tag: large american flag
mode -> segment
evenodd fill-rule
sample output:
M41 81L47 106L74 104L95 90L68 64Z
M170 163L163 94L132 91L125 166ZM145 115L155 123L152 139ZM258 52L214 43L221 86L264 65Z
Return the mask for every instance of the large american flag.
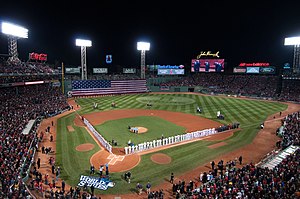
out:
M78 96L97 95L117 94L134 93L140 93L147 92L146 81L145 79L141 79L137 80L76 80L72 81L72 90L71 92L73 96Z

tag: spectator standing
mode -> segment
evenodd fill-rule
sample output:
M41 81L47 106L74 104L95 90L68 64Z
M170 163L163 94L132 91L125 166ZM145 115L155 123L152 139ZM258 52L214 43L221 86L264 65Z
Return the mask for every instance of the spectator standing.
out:
M148 182L146 185L146 189L148 196L150 194L151 190L151 185L149 181Z
M65 192L65 181L63 179L61 183L62 192Z
M110 175L109 174L109 168L108 163L105 164L106 170L106 176Z
M102 177L103 173L103 165L100 165L99 171L100 173L100 179Z
M90 186L92 196L94 196L94 185L92 183L91 188Z
M170 183L172 183L173 185L174 181L174 173L172 171L170 178Z
M239 160L240 166L242 163L242 159L243 159L241 155L239 158Z
M127 173L127 179L128 183L130 183L131 177L131 172L129 170Z
M140 195L142 194L142 189L143 187L141 186L143 185L138 182L136 186L136 188L139 196Z
M213 161L212 160L211 165L212 170L214 170L215 166L215 162Z
M90 166L90 174L94 174L95 172L95 168L93 164Z
M37 164L38 170L40 167L40 161L41 161L39 156L37 160Z
M53 174L55 174L55 165L53 163L51 167L52 173Z

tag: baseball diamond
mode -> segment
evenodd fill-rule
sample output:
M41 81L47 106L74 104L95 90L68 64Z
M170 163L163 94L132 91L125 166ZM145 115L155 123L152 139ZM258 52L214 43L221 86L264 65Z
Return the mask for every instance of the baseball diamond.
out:
M160 187L172 172L175 172L178 180L189 171L195 169L220 156L242 148L252 143L260 129L259 124L263 121L269 121L268 116L284 111L289 106L285 103L224 97L208 96L196 94L176 93L150 93L146 94L139 94L108 96L88 98L78 98L70 102L75 108L77 102L80 108L74 112L61 118L57 122L56 152L57 162L65 171L60 178L67 179L67 183L73 186L77 185L80 175L88 175L88 169L92 163L96 168L109 162L110 172L110 180L116 183L114 187L105 191L95 191L101 193L101 197L108 197L112 194L133 194L131 190L137 182L144 184L151 180L152 186ZM160 138L162 135L166 137L208 128L217 128L223 125L236 122L241 125L234 132L226 131L219 133L224 135L223 140L219 135L212 135L191 141L182 142L128 155L123 152L129 138L134 144ZM118 144L112 148L116 151L117 155L110 155L90 133L84 125L81 117L88 119L91 123L106 140L110 141L114 139ZM157 164L150 159L156 150L170 158L170 164ZM148 129L147 133L137 135L128 132L128 125L142 126ZM95 149L85 152L79 152L74 150L79 144L90 143L95 145ZM130 170L132 174L130 185L119 176ZM101 110L95 110L89 105L96 101L101 105ZM220 110L225 116L225 120L218 120L215 113ZM157 99L152 101L151 111L144 104L151 99ZM75 131L71 133L67 132L65 125L74 127ZM204 113L198 115L195 108L200 105ZM111 107L111 101L115 101L118 105L117 109ZM254 153L252 157L247 157L248 162L257 158ZM210 147L219 143L220 147ZM155 101L160 101L156 105ZM226 137L228 133L232 135Z

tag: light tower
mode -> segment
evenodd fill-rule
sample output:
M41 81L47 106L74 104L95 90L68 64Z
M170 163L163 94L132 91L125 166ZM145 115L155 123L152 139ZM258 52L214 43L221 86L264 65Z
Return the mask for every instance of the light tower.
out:
M294 50L293 65L293 73L298 73L299 75L300 71L300 36L298 37L291 37L285 38L284 46L285 45L292 45L294 46Z
M141 51L141 78L144 79L145 79L145 57L146 51L149 51L150 49L150 43L146 42L137 42L137 50Z
M90 47L92 46L92 42L90 40L76 39L76 46L80 46L81 48L81 62L82 76L82 80L87 80L87 72L86 55L86 47Z
M10 58L7 60L15 62L20 62L19 58L18 57L17 43L17 39L22 38L28 38L28 29L22 27L11 23L6 22L2 22L1 25L1 29L2 33L7 35L8 37L8 51Z

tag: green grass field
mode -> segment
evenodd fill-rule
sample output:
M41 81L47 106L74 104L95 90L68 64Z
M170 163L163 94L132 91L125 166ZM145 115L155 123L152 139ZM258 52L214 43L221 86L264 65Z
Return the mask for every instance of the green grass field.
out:
M241 130L234 133L233 136L225 140L226 145L215 149L211 149L206 147L219 141L200 141L167 149L159 152L167 154L172 158L172 162L167 165L159 165L152 162L150 158L153 153L142 156L140 164L131 170L132 174L132 183L128 185L121 177L122 173L111 173L111 180L116 183L114 187L104 191L98 191L95 193L108 194L118 194L134 192L136 183L139 182L145 185L149 180L153 186L162 183L165 179L169 179L170 173L173 172L177 176L185 172L203 164L213 159L218 156L239 148L251 142L259 130L259 124L265 120L267 116L286 109L287 105L276 102L251 100L211 96L207 96L188 94L146 94L111 96L95 98L81 98L76 100L82 108L78 113L84 114L96 111L112 110L111 104L113 100L117 105L117 109L150 109L146 105L149 101L153 105L151 109L181 112L200 116L196 112L196 107L200 106L203 111L202 116L216 121L216 112L220 110L225 116L225 121L217 120L225 124L236 122L240 123ZM92 151L84 152L79 152L74 148L80 144L88 142L97 145L85 128L75 126L73 122L75 115L71 114L58 120L57 135L57 163L62 169L61 177L69 184L76 186L79 181L80 175L89 175L89 159L100 147L95 147ZM108 129L115 128L117 122L124 122L126 127L130 121L123 119L119 121L111 121L95 127L104 132ZM145 125L148 127L149 121L158 122L155 117L147 117ZM67 129L67 125L72 125L76 132L69 133ZM183 129L171 123L168 128L174 128L179 131ZM98 103L98 110L92 109L93 101ZM149 131L155 131L150 124ZM142 117L137 119L146 120ZM162 135L160 133L154 136ZM129 140L126 136L125 140Z
M98 132L101 132L101 134L106 140L110 141L113 139L118 142L117 147L123 147L127 146L127 141L130 139L133 143L138 144L146 141L150 141L154 140L161 138L162 134L166 137L178 135L184 133L185 129L184 127L178 126L170 122L154 116L141 116L139 117L127 118L110 121L104 123L95 127ZM128 125L133 126L139 126L144 127L148 129L147 133L136 134L131 132L126 128Z

